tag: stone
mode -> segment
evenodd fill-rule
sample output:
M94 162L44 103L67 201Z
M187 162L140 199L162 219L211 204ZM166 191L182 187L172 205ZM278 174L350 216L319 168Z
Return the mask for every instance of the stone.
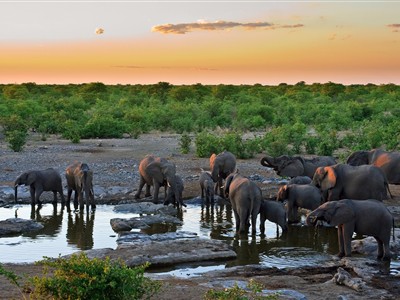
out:
M20 234L26 232L36 231L44 228L45 227L41 224L32 220L23 219L19 218L12 218L1 221L0 222L0 236Z

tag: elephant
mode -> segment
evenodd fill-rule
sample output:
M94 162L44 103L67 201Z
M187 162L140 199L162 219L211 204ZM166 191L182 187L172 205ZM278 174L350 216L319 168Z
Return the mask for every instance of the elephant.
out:
M236 225L236 234L247 234L250 226L250 219L251 217L252 235L256 235L256 225L257 217L260 211L262 196L261 190L255 183L236 172L237 173L232 173L226 178L226 182L224 188L225 196L230 199L230 200L234 214Z
M167 205L171 203L176 207L179 208L180 205L186 207L186 204L182 202L184 201L179 201L179 199L183 199L183 195L184 185L182 178L178 175L175 175L175 179L177 187L179 192L178 197L175 197L175 194L173 189L169 186L168 185L167 191L167 195L165 199L164 204Z
M369 165L353 166L346 164L338 164L331 166L317 168L313 178L313 184L321 190L323 194L327 197L326 201L331 201L343 199L353 199L357 200L376 199L381 201L388 198L387 191L392 198L385 175L382 170L377 167Z
M309 184L313 181L312 180L310 177L306 176L297 176L292 178L291 178L288 183L289 184Z
M289 184L281 187L278 191L276 200L282 202L287 199L287 203L288 217L289 223L296 223L300 221L298 217L298 207L313 210L320 206L322 202L322 196L320 190L315 186L311 184L307 184L303 185L299 184Z
M74 202L74 208L78 210L78 203L81 210L84 208L84 203L83 196L85 196L86 208L88 211L89 207L89 202L93 211L96 208L94 196L93 183L93 172L86 163L79 162L75 162L66 168L65 178L66 176L68 193L67 196L67 204L69 205L72 193L73 192L75 193Z
M318 156L311 159L307 159L300 156L293 156L283 155L276 157L269 156L265 156L260 160L261 165L266 167L273 168L277 175L282 176L288 177L305 176L312 178L317 167L333 165L337 163L334 158L330 156Z
M57 204L57 193L60 194L62 206L65 204L65 200L63 192L62 181L60 174L53 168L49 168L44 170L30 170L23 173L16 179L14 184L15 192L15 202L17 202L17 189L19 185L30 186L31 204L33 206L37 203L40 208L41 204L39 199L43 191L53 191L54 197L53 204Z
M260 208L260 231L262 235L265 233L265 221L268 220L278 225L282 228L282 232L286 232L288 229L287 214L285 208L283 204L275 201L269 200L262 200Z
M374 149L369 151L357 151L351 154L347 160L347 164L355 166L367 164L369 165L373 165L380 168L386 176L388 183L398 185L400 184L400 152L389 152L382 149Z
M214 187L214 183L210 172L206 171L203 170L200 175L199 178L199 182L201 190L201 197L203 200L205 196L205 198L207 203L211 202L213 203L215 199L214 198L215 194Z
M166 159L152 155L146 155L141 161L139 165L139 169L140 179L139 187L135 196L136 200L140 198L141 191L146 183L146 197L151 196L150 191L150 186L154 186L153 202L158 204L158 200L159 188L164 185L165 191L165 199L167 196L167 186L168 184L173 191L175 196L178 196L177 203L183 206L183 202L179 195L180 193L176 181L176 167L174 163L170 162Z
M219 194L223 199L224 197L223 180L226 179L229 174L235 171L236 167L236 158L231 152L227 151L223 151L217 155L214 152L210 157L210 164L211 176L213 180L216 184L215 188L216 194L219 189Z
M341 200L324 203L308 215L306 221L308 225L315 225L319 220L327 222L330 226L338 226L339 257L347 256L351 256L351 240L354 232L365 235L373 236L376 240L378 244L378 250L377 259L390 260L390 251L389 247L392 225L393 227L393 239L394 237L394 220L392 215L383 203L374 199L369 199L361 201L350 199L343 199Z

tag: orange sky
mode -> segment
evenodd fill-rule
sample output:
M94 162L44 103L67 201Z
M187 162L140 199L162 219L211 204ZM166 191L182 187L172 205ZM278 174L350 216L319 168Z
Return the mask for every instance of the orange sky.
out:
M101 82L108 84L142 84L166 81L175 84L191 84L195 83L212 84L226 83L237 84L271 84L305 82L372 83L400 83L400 3L355 3L351 4L302 2L294 3L263 3L257 2L229 4L223 3L212 4L204 2L201 7L193 3L180 3L161 1L152 5L144 2L98 4L95 8L86 3L27 3L0 3L0 9L10 18L0 19L0 83L17 83L28 82L60 84L64 83ZM19 16L27 8L23 5L29 5L43 14L42 18L32 18L33 13ZM96 27L104 29L102 34L95 34Z

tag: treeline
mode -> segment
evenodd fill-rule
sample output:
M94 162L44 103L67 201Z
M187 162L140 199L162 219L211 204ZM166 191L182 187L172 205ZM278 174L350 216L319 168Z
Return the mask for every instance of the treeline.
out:
M39 85L32 83L0 85L0 122L9 145L16 151L22 149L28 131L33 129L41 134L44 140L48 134L57 134L74 142L87 138L120 138L125 132L135 137L154 130L183 133L187 144L187 134L196 134L197 155L206 157L211 147L217 148L233 146L243 152L242 157L250 156L256 151L268 151L271 155L300 153L317 154L330 154L337 149L344 148L353 150L374 148L382 146L389 150L395 149L399 146L400 110L400 87L394 84L376 85L346 85L331 83L306 85L303 81L294 85L282 84L276 86L252 85L172 85L166 82L149 85L108 85L97 83L58 85ZM263 136L251 141L241 139L242 133L249 132L264 132ZM217 129L223 129L227 136L216 136L211 133Z

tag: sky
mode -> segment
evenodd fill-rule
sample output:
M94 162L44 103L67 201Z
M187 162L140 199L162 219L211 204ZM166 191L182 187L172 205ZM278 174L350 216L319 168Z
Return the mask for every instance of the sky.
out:
M100 82L107 84L151 84L164 81L173 84L252 84L275 85L282 83L294 84L303 80L306 84L333 82L345 84L400 84L400 1L223 1L194 0L182 1L128 1L66 1L58 0L48 1L20 0L6 1L0 0L0 84L32 82L39 84L58 84Z

